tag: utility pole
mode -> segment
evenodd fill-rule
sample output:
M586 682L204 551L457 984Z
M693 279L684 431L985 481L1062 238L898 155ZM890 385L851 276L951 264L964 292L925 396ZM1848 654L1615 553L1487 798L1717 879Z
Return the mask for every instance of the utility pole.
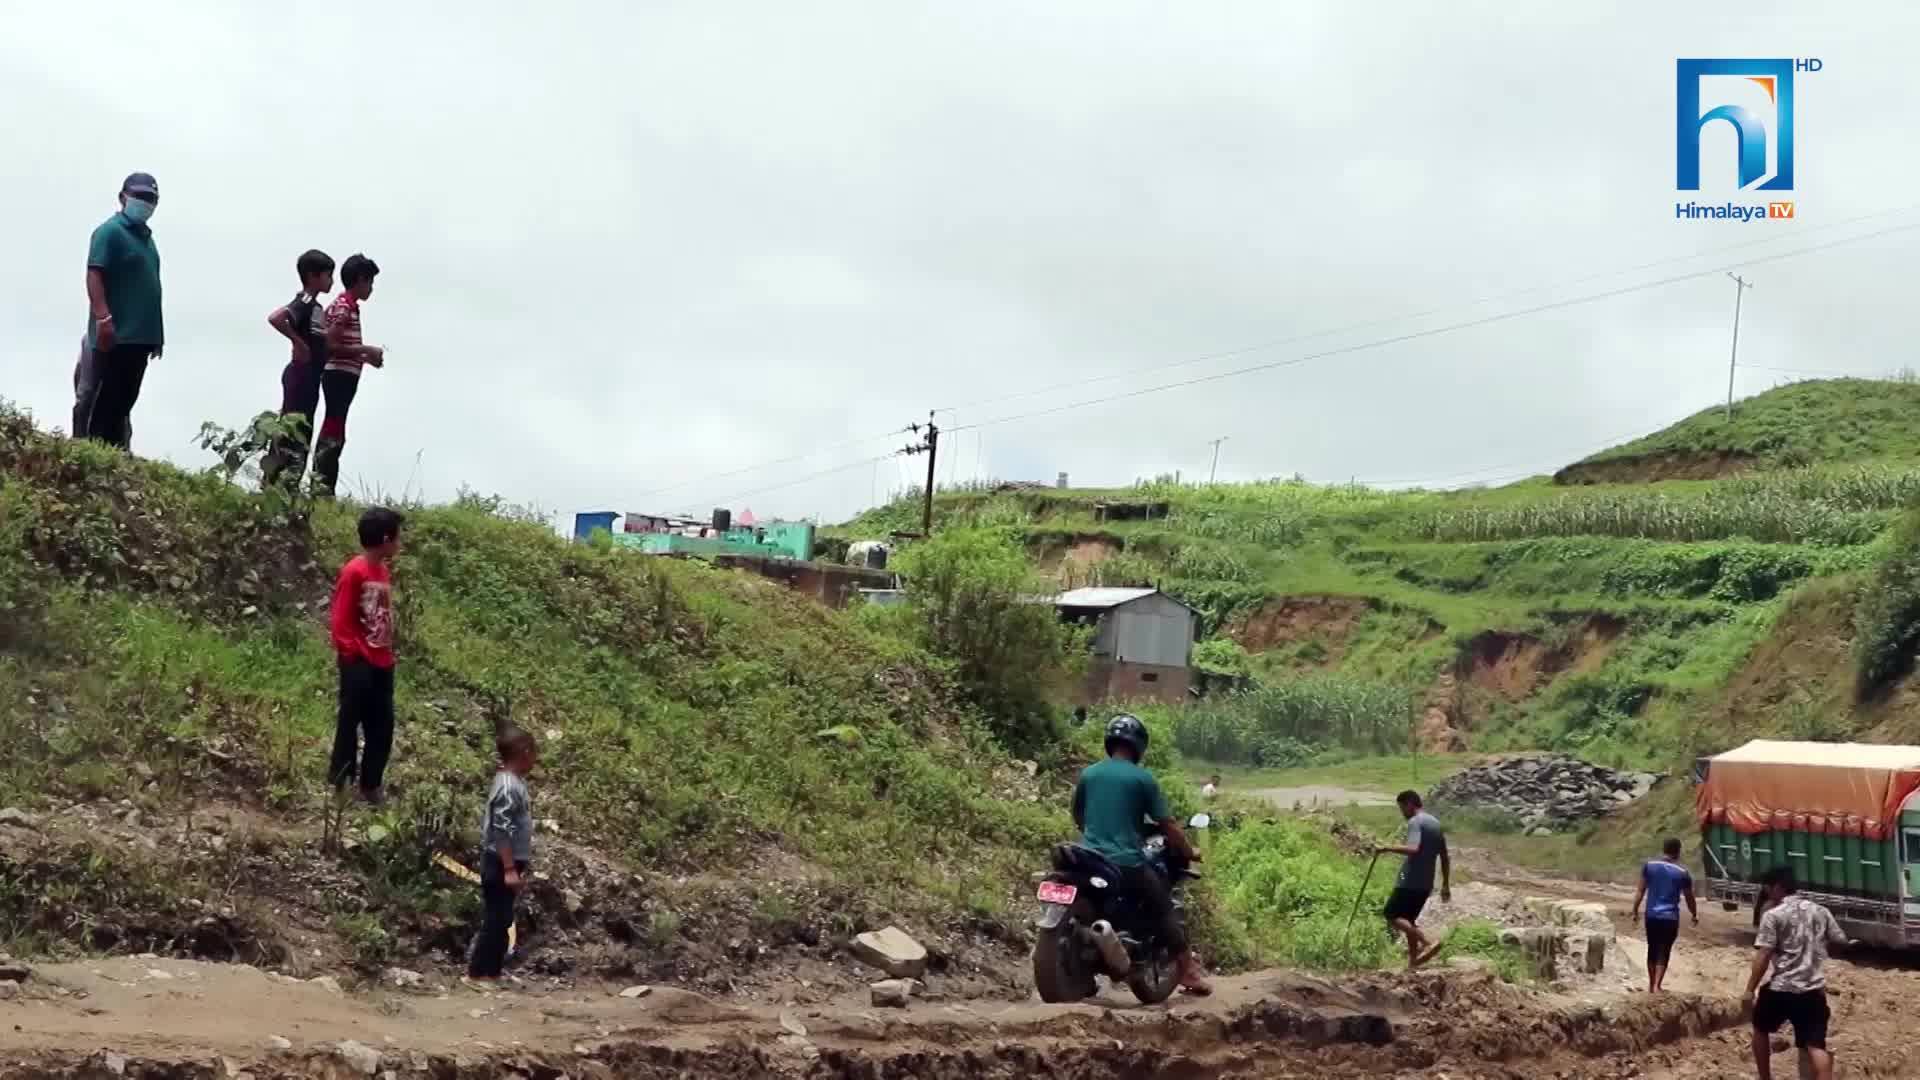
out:
M1730 423L1732 419L1732 408L1734 389L1735 368L1737 361L1737 353L1741 303L1745 291L1753 287L1740 276L1730 272L1726 275L1736 283L1736 305L1734 317L1729 367L1728 391L1726 409L1726 419Z
M923 493L923 537L930 537L939 429L932 419L934 414L930 411L923 442L906 446L899 453L907 455L926 453L928 460L925 489ZM918 435L922 429L920 424L911 424L907 430Z
M1219 456L1220 446L1229 437L1223 436L1211 441L1213 448L1212 462L1209 473L1209 486L1214 483Z

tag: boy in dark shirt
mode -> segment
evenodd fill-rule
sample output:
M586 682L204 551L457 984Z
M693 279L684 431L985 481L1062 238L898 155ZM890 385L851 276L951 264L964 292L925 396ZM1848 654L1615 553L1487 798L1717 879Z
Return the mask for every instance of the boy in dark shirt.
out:
M295 262L301 288L290 302L271 313L266 321L290 342L291 356L282 376L283 401L280 412L283 419L298 418L297 429L275 437L262 463L264 485L271 487L281 483L283 475L288 477L285 487L296 493L306 469L315 416L320 402L321 374L327 360L327 330L323 295L333 289L335 264L331 257L316 249L305 252Z

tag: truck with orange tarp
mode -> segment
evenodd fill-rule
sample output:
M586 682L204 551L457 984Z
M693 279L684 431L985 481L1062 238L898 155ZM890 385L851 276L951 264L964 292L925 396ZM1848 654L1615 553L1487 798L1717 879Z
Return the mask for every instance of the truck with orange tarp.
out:
M1729 906L1752 905L1758 915L1761 875L1783 863L1792 867L1803 894L1827 907L1854 938L1889 946L1920 946L1920 746L1756 740L1695 763L1695 804L1705 852L1706 896Z

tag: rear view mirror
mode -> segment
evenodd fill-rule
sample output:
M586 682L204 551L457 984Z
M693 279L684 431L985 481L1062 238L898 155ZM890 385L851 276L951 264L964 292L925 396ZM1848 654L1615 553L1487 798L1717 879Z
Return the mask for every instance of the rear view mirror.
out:
M1209 815L1205 813L1197 813L1189 820L1189 827L1196 830L1205 830L1210 826L1211 820Z

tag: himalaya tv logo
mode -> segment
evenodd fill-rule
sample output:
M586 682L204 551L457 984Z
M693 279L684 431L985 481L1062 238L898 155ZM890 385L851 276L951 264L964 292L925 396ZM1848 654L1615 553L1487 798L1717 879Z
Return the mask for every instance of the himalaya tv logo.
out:
M1824 65L1819 59L1678 59L1676 91L1676 187L1682 191L1701 191L1705 174L1707 188L1745 192L1782 192L1794 189L1794 74L1819 72ZM1676 203L1675 216L1680 219L1789 220L1795 216L1793 201L1773 200L1763 203Z

